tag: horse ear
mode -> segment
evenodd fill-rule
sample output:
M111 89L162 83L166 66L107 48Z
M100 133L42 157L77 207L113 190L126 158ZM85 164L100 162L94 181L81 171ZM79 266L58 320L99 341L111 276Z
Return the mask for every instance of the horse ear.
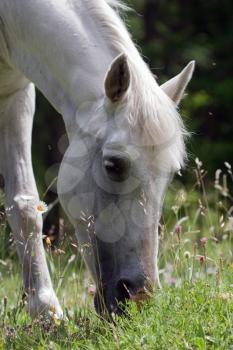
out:
M167 95L174 101L176 105L178 105L181 99L188 84L192 77L195 65L195 61L192 61L188 63L188 64L182 71L182 72L165 83L160 86Z
M105 79L105 91L108 98L113 102L117 102L121 99L128 89L130 84L130 73L129 66L128 64L126 54L122 53L114 59L110 66Z

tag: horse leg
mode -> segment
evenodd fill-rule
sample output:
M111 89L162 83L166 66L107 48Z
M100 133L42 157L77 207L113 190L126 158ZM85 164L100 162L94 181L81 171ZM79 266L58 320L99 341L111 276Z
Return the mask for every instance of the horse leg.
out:
M41 313L46 314L50 313L60 317L62 316L62 311L54 291L52 285L46 261L42 238L42 216L36 210L36 203L38 203L39 197L33 173L31 158L31 139L32 127L35 104L35 93L33 84L27 83L25 87L5 98L0 100L0 171L3 175L5 184L5 205L9 223L13 232L20 261L22 266L24 285L28 298L29 312L34 317Z

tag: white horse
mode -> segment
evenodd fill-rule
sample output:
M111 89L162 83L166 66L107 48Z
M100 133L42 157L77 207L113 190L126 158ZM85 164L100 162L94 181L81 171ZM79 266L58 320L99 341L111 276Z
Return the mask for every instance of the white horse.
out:
M42 243L42 218L35 209L39 199L31 162L31 136L35 102L35 84L56 109L63 116L70 144L62 162L58 182L58 191L61 202L76 231L80 244L85 244L84 257L97 286L95 304L98 312L103 312L101 299L109 312L119 312L119 301L130 299L137 301L145 297L144 291L152 284L159 284L157 261L158 241L158 224L165 190L172 174L183 166L185 157L184 137L186 133L176 108L193 73L194 62L190 62L180 74L163 85L159 86L138 52L118 14L119 9L125 7L115 0L1 0L0 5L0 171L5 181L5 204L22 266L24 286L28 296L29 313L34 316L41 312L54 313L58 317L62 317L62 311L51 282Z

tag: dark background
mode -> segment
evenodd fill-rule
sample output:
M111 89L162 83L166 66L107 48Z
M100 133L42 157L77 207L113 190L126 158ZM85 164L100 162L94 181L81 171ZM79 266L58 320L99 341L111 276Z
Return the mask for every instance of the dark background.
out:
M232 65L233 31L233 2L229 0L213 0L209 1L199 0L132 0L128 3L134 10L125 15L129 30L148 64L161 83L175 75L191 60L196 60L196 68L194 76L187 90L188 95L183 101L181 107L181 114L185 121L187 127L193 134L188 144L190 160L187 168L192 168L195 157L199 157L208 171L208 176L212 177L216 169L222 167L225 160L233 164L233 129L232 106L233 88ZM47 172L51 166L60 162L63 152L59 150L65 142L65 137L60 141L61 136L65 134L62 118L55 112L42 95L38 91L37 98L37 108L34 127L33 142L33 162L40 193L44 192L50 180L56 172ZM50 192L46 199L51 202L56 196ZM188 181L189 177L184 175L184 181Z

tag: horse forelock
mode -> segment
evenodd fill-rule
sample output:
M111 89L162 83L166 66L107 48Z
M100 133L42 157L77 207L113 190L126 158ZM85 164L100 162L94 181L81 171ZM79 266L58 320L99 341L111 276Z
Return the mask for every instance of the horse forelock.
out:
M126 119L131 133L140 138L137 143L138 145L142 146L143 152L148 152L152 161L156 167L173 171L179 171L185 164L186 159L185 140L189 135L185 128L182 120L174 104L160 89L151 89L147 86L138 88L132 84L124 103L123 112L120 112L120 117Z
M139 53L118 13L114 9L125 10L129 9L123 2L116 0L86 0L85 3L94 20L96 19L99 24L99 29L111 48L116 54L125 53L127 57L131 73L131 82L127 100L129 107L129 112L126 116L132 129L137 129L142 137L142 141L145 146L150 146L154 147L156 156L154 161L167 163L166 167L176 171L183 167L186 159L185 143L185 139L188 135L181 118L177 110L175 105L159 86L151 72Z
M146 146L146 149L154 149L155 161L163 163L165 167L171 169L173 171L178 171L184 166L186 158L185 141L188 135L183 122L178 112L174 103L170 99L162 90L158 85L149 71L147 79L145 76L140 76L140 69L134 77L132 74L132 81L129 99L130 109L130 113L128 116L128 121L132 127L138 130L142 139L142 144ZM156 165L160 168L160 163Z

